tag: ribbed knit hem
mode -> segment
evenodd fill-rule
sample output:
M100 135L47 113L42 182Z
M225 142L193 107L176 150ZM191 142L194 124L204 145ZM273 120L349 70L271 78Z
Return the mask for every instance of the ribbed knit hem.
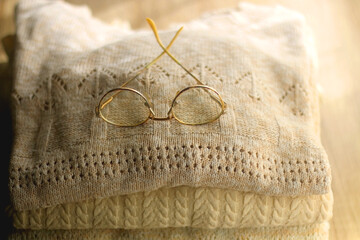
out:
M300 240L324 240L328 239L329 223L324 221L324 223L315 225L290 227L256 228L232 229L218 229L212 230L188 228L171 228L152 230L125 230L121 229L113 230L42 230L35 231L27 230L19 230L13 233L9 236L9 240L52 240L65 239L70 240L75 239L92 240L96 239L107 240L123 240L127 239L138 240L148 239L167 240L193 239L204 240L212 240L225 239L240 240L244 239L251 240L258 240L262 239L273 240L285 239Z

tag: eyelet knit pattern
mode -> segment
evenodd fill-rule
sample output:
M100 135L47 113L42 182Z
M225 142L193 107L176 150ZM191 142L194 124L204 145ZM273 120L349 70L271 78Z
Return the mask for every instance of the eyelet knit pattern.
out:
M17 13L17 40L13 102L15 133L13 151L10 166L10 190L15 209L19 211L46 207L93 198L101 198L182 185L212 187L276 196L293 196L329 193L331 180L329 162L320 141L318 101L313 79L315 63L313 47L304 19L294 12L278 7L257 11L246 5L241 9L220 12L187 24L171 50L175 56L206 84L218 90L228 105L227 112L213 123L200 126L182 125L176 121L151 121L133 128L122 128L111 126L95 116L94 109L102 95L110 89L117 87L153 58L161 52L150 31L127 31L106 25L93 18L86 8L75 7L60 1L25 1L20 2ZM196 83L165 55L157 64L130 85L134 88L150 94L157 114L166 114L170 101L177 90ZM159 33L166 43L173 36L174 30Z

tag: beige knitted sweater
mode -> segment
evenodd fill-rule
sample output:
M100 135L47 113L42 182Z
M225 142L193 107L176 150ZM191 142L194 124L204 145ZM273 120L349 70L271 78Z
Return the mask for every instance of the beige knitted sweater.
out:
M313 44L303 17L282 7L270 8L259 8L246 4L235 10L218 12L187 24L170 51L201 80L219 91L228 105L227 113L211 124L199 126L182 125L176 121L149 121L145 124L131 128L121 128L110 125L95 116L94 108L103 94L108 90L118 86L161 52L150 31L132 31L107 25L91 17L87 8L70 6L60 1L40 1L21 0L17 10L17 35L13 97L15 136L10 169L10 187L13 204L16 210L27 210L47 207L90 199L108 197L183 185L221 188L272 196L290 196L325 194L329 193L331 177L328 160L320 141L318 104L314 81L314 53ZM157 64L130 85L134 88L149 93L154 104L157 115L165 115L176 91L195 83L175 64L165 55ZM172 29L159 33L164 42L168 42L176 30Z

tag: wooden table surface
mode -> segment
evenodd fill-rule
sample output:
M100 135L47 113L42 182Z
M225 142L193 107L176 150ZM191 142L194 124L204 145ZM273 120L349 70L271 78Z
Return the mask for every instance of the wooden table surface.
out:
M333 179L332 186L334 197L334 215L331 223L330 240L360 239L360 0L319 0L315 2L310 0L278 0L248 0L253 3L271 5L280 4L298 11L305 15L315 37L319 59L319 68L318 81L322 89L321 106L321 113L322 141L331 162ZM236 6L239 1L231 0L143 0L122 1L112 0L104 0L100 1L92 0L67 0L78 5L86 2L93 11L95 16L110 23L117 19L126 20L130 22L133 29L146 27L144 17L152 17L160 28L165 28L172 22L180 22L190 20L201 15L202 13L213 9ZM0 0L0 37L14 32L13 11L16 0ZM3 86L7 58L0 47L0 72L1 86ZM1 88L1 99L4 99L4 90Z

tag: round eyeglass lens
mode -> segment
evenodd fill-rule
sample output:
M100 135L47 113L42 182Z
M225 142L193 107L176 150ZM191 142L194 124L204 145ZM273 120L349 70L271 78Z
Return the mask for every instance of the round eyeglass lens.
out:
M218 94L213 90L209 88L199 87L192 87L182 92L176 97L172 110L172 112L175 118L182 123L186 124L195 125L208 123L213 121L220 117L223 112L223 103L220 98Z
M145 98L136 92L129 89L116 89L106 94L101 101L99 107L99 112L102 117L108 122L115 125L120 126L135 126L143 123L149 118L150 114L150 110L147 102Z

